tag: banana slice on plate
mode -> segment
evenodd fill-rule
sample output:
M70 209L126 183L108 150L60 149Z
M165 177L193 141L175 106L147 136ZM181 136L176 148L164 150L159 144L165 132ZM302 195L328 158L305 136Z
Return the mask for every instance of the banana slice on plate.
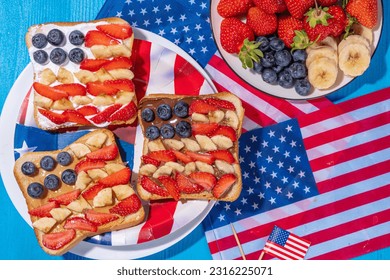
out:
M338 53L340 54L341 51L347 46L351 44L360 44L366 47L370 53L371 47L368 40L364 37L361 35L350 35L345 39L341 41L340 42L338 46Z
M338 59L337 51L331 47L327 46L323 46L312 50L312 51L309 52L306 61L306 65L309 69L310 64L320 58L325 57L326 57L335 61L337 65Z
M327 89L334 85L337 79L338 73L338 69L336 61L332 59L325 57L321 57L312 62L309 66L308 71L308 79L312 86L318 89Z
M329 36L320 42L316 42L312 44L312 45L307 48L307 53L309 54L312 50L316 50L318 48L324 47L324 46L333 48L336 52L338 47L338 43L336 39L336 38Z
M360 35L367 39L370 45L372 45L374 37L373 30L362 25L358 23L355 23L352 27L353 33L356 35Z
M339 54L339 67L344 73L346 75L354 77L361 75L366 71L370 64L371 60L371 56L369 51L364 44L356 43L352 43L354 44L349 44L343 48Z

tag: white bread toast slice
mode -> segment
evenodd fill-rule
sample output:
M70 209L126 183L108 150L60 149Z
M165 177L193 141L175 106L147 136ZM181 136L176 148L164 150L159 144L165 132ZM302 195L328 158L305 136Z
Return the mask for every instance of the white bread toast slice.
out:
M121 125L132 124L136 119L136 109L137 101L133 81L134 74L131 70L132 63L131 58L134 39L134 34L130 25L122 19L113 17L86 22L59 22L40 24L31 26L25 36L25 40L33 67L34 73L33 85L34 111L34 118L38 127L45 130L57 130L61 128L76 127L106 127L110 125ZM116 30L111 31L111 27L123 29L123 33L116 34ZM54 39L59 37L62 33L62 41L58 46ZM54 30L59 30L59 32L49 35Z
M144 221L145 213L140 200L129 183L131 170L122 162L113 132L106 129L98 129L83 136L62 150L53 151L31 152L25 154L16 161L14 168L14 174L25 199L37 240L44 251L51 255L62 255L87 237L134 226ZM53 175L57 176L58 183L50 184L50 177L53 182ZM41 160L47 156L51 156L54 161L46 160ZM37 187L36 182L42 186Z
M228 92L195 96L190 96L166 94L152 94L144 97L140 102L138 114L139 121L144 135L143 154L137 181L137 192L143 200L177 199L193 199L233 201L239 197L242 187L242 181L238 153L238 139L241 134L244 111L240 99L233 94ZM163 121L158 115L157 111L161 104L167 104L172 110L171 118ZM174 107L179 101L188 104L188 114L184 117L180 117L175 114ZM183 121L189 122L191 132L189 136L177 131L178 123ZM148 127L157 126L161 134L157 137L147 135ZM175 131L173 136L165 133L161 127L167 124L171 124ZM145 120L144 109L151 109L154 113L154 120Z

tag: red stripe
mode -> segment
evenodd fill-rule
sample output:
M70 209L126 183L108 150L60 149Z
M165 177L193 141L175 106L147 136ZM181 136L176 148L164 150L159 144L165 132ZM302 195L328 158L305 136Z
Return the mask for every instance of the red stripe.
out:
M365 143L349 148L327 155L314 159L309 162L313 172L324 169L328 168L331 166L361 157L366 156L370 154L390 147L390 135L385 137L378 139Z
M177 202L173 201L169 201L165 202L151 202L150 205L148 217L139 234L138 239L138 243L141 243L160 238L170 233L171 231L174 219L174 214L176 210Z
M385 125L389 122L390 112L384 112L386 113L376 115L362 120L355 121L351 123L332 129L327 130L304 138L304 142L306 150L308 150L316 147L322 145L341 139L351 136L355 135L358 133L378 127ZM341 123L344 118L340 117L340 119L336 121L337 123Z
M149 80L150 68L150 57L151 47L152 43L144 40L135 39L134 41L132 54L133 66L134 77L133 81L135 85L135 89L138 101L145 95L145 94Z
M336 106L331 106L310 114L310 118L301 118L299 121L300 125L302 128L308 125L314 124L333 117L365 107L379 103L384 101L388 102L388 99L390 88L385 89L368 94L341 103Z
M19 124L25 124L26 119L26 115L28 107L29 102L29 98L34 98L31 95L33 91L31 86L26 95L24 99L20 108L20 113L18 121Z
M175 94L184 95L198 95L203 84L205 80L202 74L190 63L179 55L177 55L174 64Z

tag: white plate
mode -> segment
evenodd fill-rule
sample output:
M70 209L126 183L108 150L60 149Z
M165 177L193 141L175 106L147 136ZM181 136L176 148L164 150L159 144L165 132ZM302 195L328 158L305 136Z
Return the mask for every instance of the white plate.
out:
M174 226L169 234L154 240L139 244L134 240L132 232L137 232L142 225L132 228L111 233L111 246L98 244L99 238L94 239L93 242L83 241L69 252L88 258L97 259L132 259L144 257L158 252L171 246L181 240L200 224L209 212L214 204L213 202L201 201L190 201L186 203L179 202L176 210L179 222ZM33 71L31 62L23 71L15 82L8 96L4 105L0 122L0 128L2 132L2 137L0 137L0 168L5 188L12 202L25 221L31 226L30 218L27 212L27 208L24 198L17 185L17 183L13 175L13 168L15 160L14 155L14 144L15 126L18 120L19 108L21 108L24 98L20 93L27 94L31 87L33 79ZM217 92L211 80L203 69L186 53L181 49L169 41L163 38L145 30L134 28L135 38L151 42L158 50L159 60L155 67L164 67L164 63L172 63L172 60L163 59L165 55L171 55L175 53L181 56L202 74L205 80L200 90L200 94L204 94ZM139 162L137 151L142 150L143 137L139 128L137 128L136 138L134 146L135 153L133 170L138 170ZM168 80L161 79L163 84L154 84L153 87L158 87L161 89L172 89Z
M229 66L241 79L255 88L263 92L280 98L300 100L311 99L321 97L329 94L345 86L353 80L353 78L343 75L341 71L339 71L338 79L335 85L326 90L322 90L314 89L310 95L306 96L302 96L296 93L294 89L285 89L277 85L271 85L263 81L261 75L250 70L242 68L242 65L237 55L231 54L225 51L220 44L220 25L223 18L217 13L217 6L220 0L212 0L210 6L211 22L213 35L219 51L222 57ZM382 30L383 15L382 6L382 1L378 1L378 24L374 31L373 52L374 52L379 42Z

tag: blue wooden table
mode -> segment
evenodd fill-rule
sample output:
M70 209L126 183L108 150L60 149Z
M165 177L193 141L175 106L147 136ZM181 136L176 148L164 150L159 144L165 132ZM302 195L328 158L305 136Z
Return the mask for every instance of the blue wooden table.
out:
M24 41L25 33L30 25L54 21L87 21L95 18L103 4L105 0L59 0L53 1L49 0L11 0L0 2L0 53L0 75L1 79L0 96L0 112L14 82L30 61ZM31 228L18 213L8 196L1 179L0 182L0 259L16 260L20 259L31 260L36 259L40 260L49 259L77 259L80 257L70 254L59 257L52 257L44 253L39 246ZM329 97L333 100L340 101L389 86L390 82L390 72L388 68L390 64L389 41L389 36L382 36L381 46L377 51L375 59L375 66L378 70L378 79L374 84L366 83L362 80L353 83L349 88L349 92L341 91ZM146 257L146 259L182 259L187 260L194 259L207 260L211 258L201 224L194 231L182 240L171 247L159 253ZM362 256L358 259L390 259L390 248ZM388 3L384 3L385 18L389 18ZM388 23L385 19L383 33L388 33ZM7 174L0 174L6 177Z

